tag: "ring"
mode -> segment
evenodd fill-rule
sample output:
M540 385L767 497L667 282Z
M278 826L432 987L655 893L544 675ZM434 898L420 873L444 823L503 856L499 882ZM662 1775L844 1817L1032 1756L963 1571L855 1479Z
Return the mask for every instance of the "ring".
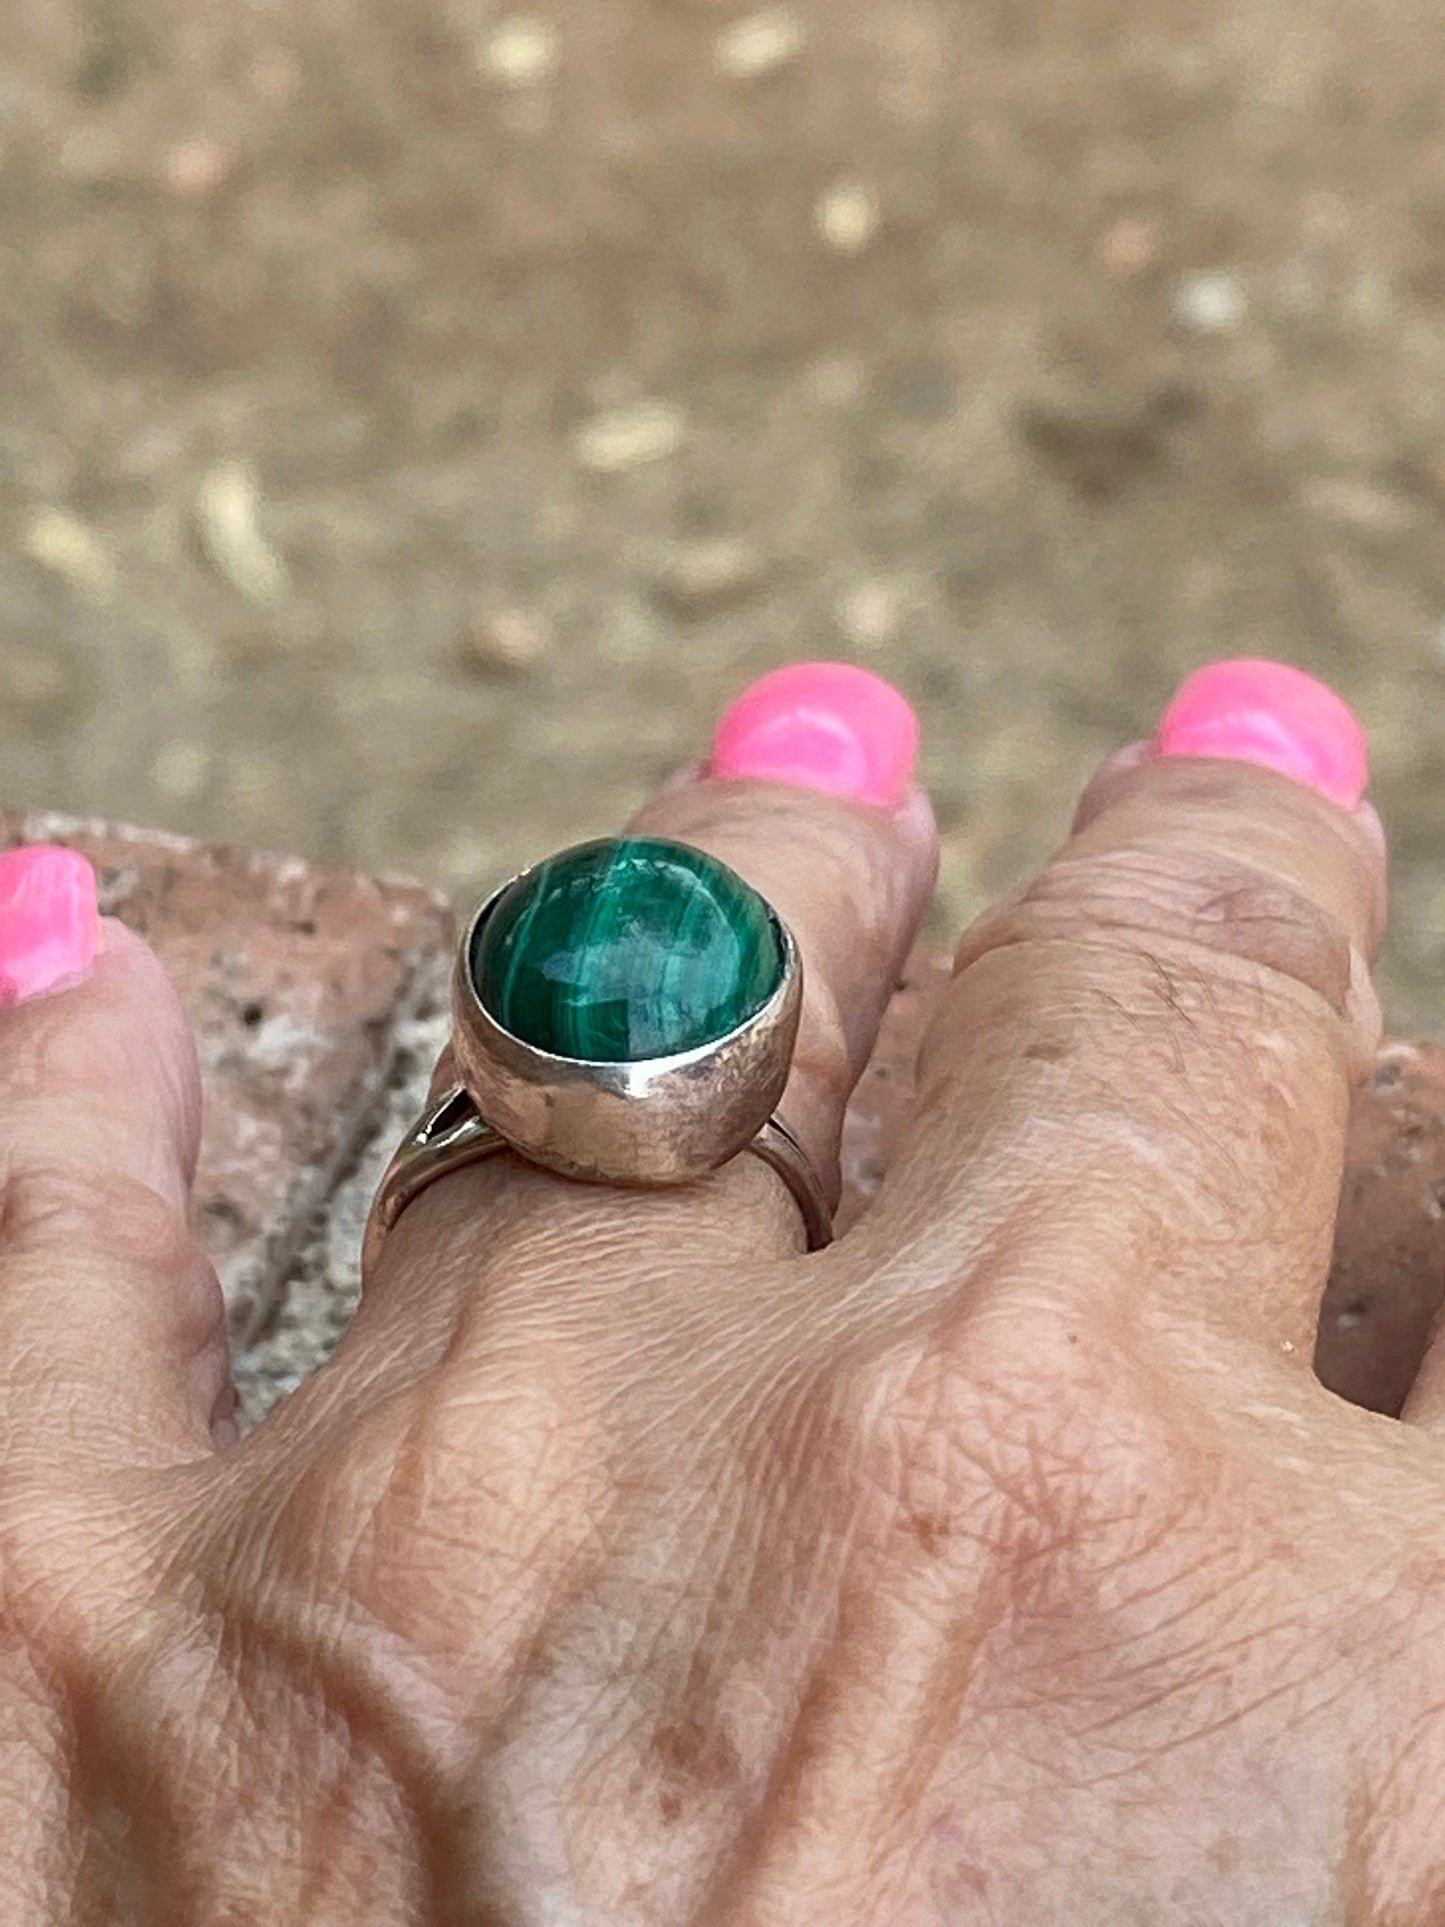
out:
M451 1171L508 1151L561 1176L597 1184L656 1189L695 1181L749 1150L780 1175L800 1209L810 1252L832 1241L832 1212L803 1146L775 1113L789 1075L802 1004L802 963L793 935L765 898L721 861L689 845L656 838L624 837L582 843L520 873L481 905L462 934L452 981L452 1041L460 1081L424 1112L391 1160L372 1206L363 1244L363 1272L372 1270L385 1236L414 1197Z

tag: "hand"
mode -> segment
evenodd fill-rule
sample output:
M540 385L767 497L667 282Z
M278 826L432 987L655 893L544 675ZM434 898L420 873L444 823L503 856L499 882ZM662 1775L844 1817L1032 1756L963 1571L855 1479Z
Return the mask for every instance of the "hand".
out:
M1338 1197L1348 1096L1378 1037L1367 966L1382 929L1384 854L1355 723L1331 695L1287 670L1209 670L1181 693L1158 735L1102 771L1059 858L970 934L924 1056L913 1128L870 1216L827 1254L801 1259L796 1209L775 1176L746 1156L686 1194L585 1189L504 1159L435 1184L400 1219L340 1355L240 1446L212 1443L228 1394L219 1290L183 1228L199 1101L192 1049L172 993L142 944L108 924L86 981L0 1013L0 1922L682 1927L1171 1927L1422 1926L1445 1915L1445 1357L1428 1357L1402 1423L1363 1413L1322 1390L1308 1363ZM710 848L759 885L791 923L805 954L809 1004L784 1114L833 1174L842 1112L929 894L936 852L928 806L911 786L912 720L896 696L862 674L785 672L724 719L710 772L655 799L641 824ZM84 970L93 903L75 858L11 859L0 958L15 997Z

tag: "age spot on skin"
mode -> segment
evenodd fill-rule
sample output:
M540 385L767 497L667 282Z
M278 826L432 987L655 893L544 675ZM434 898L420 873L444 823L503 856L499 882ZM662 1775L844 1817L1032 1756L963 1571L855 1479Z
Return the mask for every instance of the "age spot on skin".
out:
M1058 1040L1040 1040L1026 1047L1023 1054L1026 1061L1055 1064L1064 1062L1073 1055L1074 1049L1072 1044Z
M909 1529L925 1553L930 1557L938 1557L950 1537L949 1520L933 1512L911 1515L908 1521Z
M722 1787L737 1783L742 1777L742 1763L735 1747L727 1736L711 1731L699 1723L689 1722L661 1728L655 1736L653 1747L658 1758L675 1773L685 1775L704 1787Z

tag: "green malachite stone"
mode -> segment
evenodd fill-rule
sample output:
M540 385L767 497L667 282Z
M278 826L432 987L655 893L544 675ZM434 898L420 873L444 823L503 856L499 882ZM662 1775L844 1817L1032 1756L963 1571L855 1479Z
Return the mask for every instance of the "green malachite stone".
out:
M689 1051L725 1036L759 1012L783 980L784 950L780 929L766 901L728 867L693 847L658 839L624 838L595 841L561 852L516 881L499 898L475 935L470 964L476 993L492 1018L516 1037L555 1056L594 1061L631 1062Z

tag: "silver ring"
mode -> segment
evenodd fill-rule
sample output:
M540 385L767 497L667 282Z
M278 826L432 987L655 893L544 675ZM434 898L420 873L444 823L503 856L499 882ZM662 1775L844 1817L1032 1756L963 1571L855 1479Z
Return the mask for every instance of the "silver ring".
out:
M463 932L452 976L453 1045L460 1082L425 1111L390 1161L372 1208L363 1246L363 1273L373 1270L384 1237L416 1195L448 1173L507 1151L566 1178L627 1188L659 1188L695 1181L749 1151L779 1174L799 1206L810 1251L831 1242L833 1221L825 1192L801 1144L775 1112L789 1075L802 1004L802 964L794 938L770 904L725 865L688 846L650 838L617 838L580 845L519 874L481 905Z

